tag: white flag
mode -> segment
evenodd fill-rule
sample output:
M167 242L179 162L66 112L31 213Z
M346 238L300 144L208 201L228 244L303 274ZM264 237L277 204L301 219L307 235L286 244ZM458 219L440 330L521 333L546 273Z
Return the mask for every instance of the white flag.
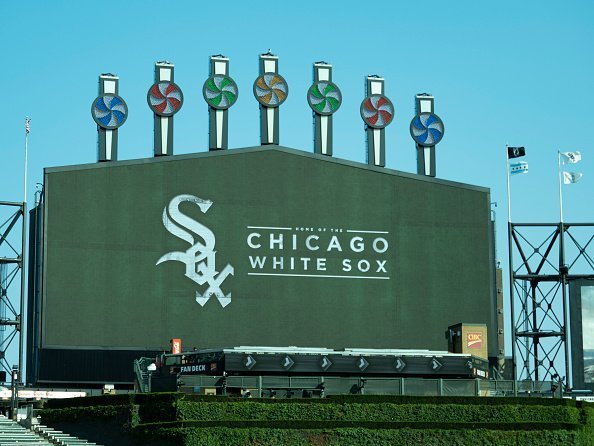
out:
M567 184L576 183L580 180L583 175L582 173L574 172L569 172L563 171L563 180L564 184Z
M511 174L528 173L528 163L523 161L519 162L510 164L510 172Z
M562 152L560 153L562 158L563 164L574 164L580 161L581 159L581 153L578 151L574 152Z

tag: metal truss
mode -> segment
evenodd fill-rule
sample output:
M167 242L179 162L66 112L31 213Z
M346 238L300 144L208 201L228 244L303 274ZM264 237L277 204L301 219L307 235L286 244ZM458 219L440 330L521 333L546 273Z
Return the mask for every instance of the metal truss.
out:
M22 315L25 293L25 258L26 224L25 219L26 203L0 201L0 371L5 371L9 378L14 367L6 359L6 352L17 336L19 340L18 353L18 368L22 371L22 346L23 340L22 332L23 324ZM20 294L20 299L12 296ZM20 281L20 291L17 287Z
M579 279L594 279L594 223L508 223L509 239L510 285L512 330L512 359L514 366L514 375L519 380L541 381L550 380L563 380L566 388L571 388L570 377L569 328L568 311L569 283Z

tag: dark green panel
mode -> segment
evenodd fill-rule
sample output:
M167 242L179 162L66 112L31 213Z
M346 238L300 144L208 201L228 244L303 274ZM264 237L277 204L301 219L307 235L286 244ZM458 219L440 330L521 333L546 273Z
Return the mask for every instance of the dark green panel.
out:
M164 349L172 337L181 337L186 348L248 345L447 349L444 330L456 322L490 323L489 190L379 169L290 150L289 149L251 149L59 169L46 170L46 280L44 310L44 346L72 346ZM194 246L165 229L161 215L173 198L186 193L213 203L204 214L195 203L183 202L179 211L214 233L217 273L230 264L235 272L219 285L224 293L232 293L231 303L223 308L214 295L203 307L195 301L196 292L205 293L209 282L199 284L185 276L186 264L172 260L156 265L159 258L169 252L185 253ZM269 233L283 234L283 250L269 247ZM380 236L390 245L385 253L374 252L372 242ZM267 256L264 269L251 267L249 256ZM307 250L304 239L312 235L318 236L319 250ZM361 237L365 246L361 253L350 249L351 237ZM303 266L302 258L309 258L309 268L290 269L290 257ZM262 245L259 249L248 247L247 238L253 231L262 235L251 240ZM325 258L326 271L311 268L318 258ZM283 269L271 267L272 257L283 257ZM259 276L252 273L295 274L299 276ZM193 233L194 243L205 245L203 237ZM346 272L341 265L349 258L353 269ZM376 271L378 263L385 261L386 272ZM370 271L356 271L359 260L364 270L369 262ZM203 258L192 266L205 269ZM334 244L327 248L334 235L341 249ZM291 229L254 229L247 226ZM308 277L304 274L342 277ZM298 243L293 250L293 235Z

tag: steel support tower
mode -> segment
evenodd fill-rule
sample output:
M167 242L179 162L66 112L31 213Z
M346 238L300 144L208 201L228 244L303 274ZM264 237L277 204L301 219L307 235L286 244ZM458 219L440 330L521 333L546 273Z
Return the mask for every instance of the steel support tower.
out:
M550 380L562 380L567 388L571 388L570 375L570 352L568 304L569 298L569 286L572 281L583 279L594 279L594 223L508 223L510 279L510 290L512 329L512 359L514 366L514 377L519 380L543 381Z
M24 307L25 289L26 284L25 280L26 226L26 203L20 202L14 202L0 201L0 307L2 311L0 311L0 371L6 372L5 382L10 377L14 369L14 365L9 364L5 354L17 335L19 340L18 351L18 374L20 378L23 365L23 324L22 311ZM14 282L20 275L20 291L14 290L19 281ZM18 293L20 294L20 300L12 296Z

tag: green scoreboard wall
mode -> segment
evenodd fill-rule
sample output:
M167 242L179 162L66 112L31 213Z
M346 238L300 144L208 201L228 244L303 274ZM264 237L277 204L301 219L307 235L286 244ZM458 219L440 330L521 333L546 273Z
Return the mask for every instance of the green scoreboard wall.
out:
M45 200L43 230L43 283L38 350L167 350L170 338L181 338L185 349L242 345L446 349L445 329L458 322L487 323L493 340L493 269L489 189L389 170L279 147L260 147L219 152L45 169Z

